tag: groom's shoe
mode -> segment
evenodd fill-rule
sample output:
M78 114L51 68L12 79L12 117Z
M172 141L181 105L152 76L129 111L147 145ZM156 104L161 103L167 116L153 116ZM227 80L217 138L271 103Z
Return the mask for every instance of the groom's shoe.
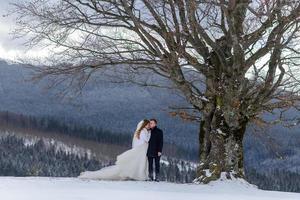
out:
M152 181L154 180L153 175L151 175L153 176L149 175L149 179L147 180Z
M155 179L154 180L155 182L159 182L159 175L157 174L155 174Z

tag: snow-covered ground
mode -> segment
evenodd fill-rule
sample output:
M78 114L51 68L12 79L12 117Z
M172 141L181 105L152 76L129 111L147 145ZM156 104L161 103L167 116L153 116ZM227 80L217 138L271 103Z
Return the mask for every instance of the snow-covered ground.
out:
M277 192L258 190L253 186L241 181L221 181L208 185L179 184L160 182L161 183L147 182L123 181L124 182L114 181L90 181L73 178L53 178L29 177L25 178L5 177L0 177L0 199L3 200L98 200L102 199L109 200L113 200L117 199L124 200L154 200L185 200L183 199L192 200L244 200L300 200L300 194L296 193Z

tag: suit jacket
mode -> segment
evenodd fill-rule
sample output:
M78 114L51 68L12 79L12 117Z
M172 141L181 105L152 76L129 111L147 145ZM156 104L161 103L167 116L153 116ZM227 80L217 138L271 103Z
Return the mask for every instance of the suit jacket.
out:
M150 157L154 157L158 156L158 152L162 152L163 146L163 131L160 129L156 127L151 130L151 134L149 142L149 144L147 152L147 156Z

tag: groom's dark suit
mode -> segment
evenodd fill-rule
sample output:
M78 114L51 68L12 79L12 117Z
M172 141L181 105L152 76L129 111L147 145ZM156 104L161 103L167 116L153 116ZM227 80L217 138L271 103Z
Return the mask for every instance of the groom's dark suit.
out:
M160 171L160 156L158 156L158 152L162 152L163 146L163 131L160 129L156 127L154 127L151 131L151 135L147 152L148 161L149 165L149 176L153 177L152 176L153 172L153 160L155 160L155 171L157 177Z

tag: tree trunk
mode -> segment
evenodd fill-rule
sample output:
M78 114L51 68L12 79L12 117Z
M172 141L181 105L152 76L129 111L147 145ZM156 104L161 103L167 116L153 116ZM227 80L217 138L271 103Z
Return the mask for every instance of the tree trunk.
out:
M243 139L247 123L247 121L242 119L235 119L234 126L232 124L228 123L228 119L225 119L227 114L218 105L218 100L216 100L216 103L206 105L205 111L203 113L202 120L200 124L199 140L200 146L200 164L197 170L197 177L194 182L203 183L207 183L211 181L216 180L220 178L221 174L224 174L226 178L230 179L234 177L244 177L243 158Z

